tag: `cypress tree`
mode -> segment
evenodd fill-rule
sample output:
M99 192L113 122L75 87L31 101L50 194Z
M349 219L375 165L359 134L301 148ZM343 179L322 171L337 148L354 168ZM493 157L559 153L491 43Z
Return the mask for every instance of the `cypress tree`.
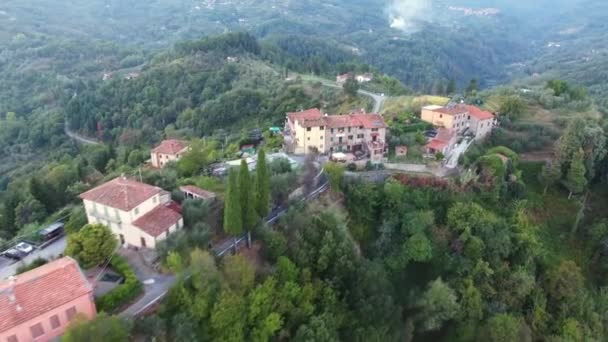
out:
M255 197L253 193L254 189L251 183L251 179L248 166L244 158L241 162L241 166L239 174L239 189L243 228L247 229L251 229L255 224L257 220L257 213L255 207Z
M569 191L570 191L569 198L574 194L582 193L587 185L586 173L586 169L584 163L584 153L582 149L574 154L570 167L567 174L566 184L565 184Z
M234 236L241 234L243 229L241 215L240 195L238 185L238 176L236 170L230 170L229 177L229 181L226 193L224 213L224 230L225 232Z
M255 185L256 193L256 210L259 216L263 219L269 213L270 197L270 185L269 174L266 161L265 152L262 148L258 153L258 157L256 171L256 181Z

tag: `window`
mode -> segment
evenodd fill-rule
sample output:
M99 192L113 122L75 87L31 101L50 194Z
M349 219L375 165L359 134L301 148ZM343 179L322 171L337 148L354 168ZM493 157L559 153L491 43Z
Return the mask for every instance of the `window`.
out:
M348 133L352 132L351 131L351 127L348 127Z
M16 335L12 335L7 338L7 342L18 342L18 339Z
M353 140L353 135L349 135L348 138L349 140Z
M306 131L307 130L309 133L311 131L311 127L307 127Z
M40 336L44 335L44 330L41 323L39 323L35 325L30 327L30 331L32 335L33 339L39 338Z
M359 126L359 130L360 128L361 130L365 128L363 126Z
M332 127L330 130L331 133L334 133L334 129Z
M440 114L440 118L443 118L443 114Z
M76 316L77 312L75 307L72 307L66 310L66 317L68 321L71 321Z
M308 137L307 140L310 141L310 137Z
M138 215L139 214L139 210L140 209L136 208L134 210L135 215Z
M155 195L153 198L153 203L156 204L157 203L157 199Z
M469 114L468 119L469 121L471 118Z
M50 319L51 328L53 329L57 329L60 325L60 321L58 315L52 315Z
M333 142L334 140L333 136L332 138L331 136L330 141Z
M324 130L324 126L320 126L319 128L320 130Z
M371 131L374 132L378 132L378 128L372 128Z
M364 135L363 134L359 134L358 133L357 138L361 138L359 139L364 138Z

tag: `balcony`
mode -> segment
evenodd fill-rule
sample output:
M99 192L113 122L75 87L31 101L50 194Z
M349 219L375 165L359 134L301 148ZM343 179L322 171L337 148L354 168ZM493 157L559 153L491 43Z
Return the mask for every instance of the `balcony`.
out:
M117 224L121 224L121 220L120 217L118 217L110 215L106 215L106 214L96 210L89 211L89 215L96 218L97 220L101 220Z

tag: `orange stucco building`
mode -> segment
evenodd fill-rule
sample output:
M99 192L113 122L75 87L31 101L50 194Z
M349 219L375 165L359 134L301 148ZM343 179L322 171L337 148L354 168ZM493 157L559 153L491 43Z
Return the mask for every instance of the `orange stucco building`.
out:
M69 257L64 257L19 275L0 281L0 342L18 342L39 341L44 342L53 340L62 335L69 324L77 315L91 319L96 316L96 309L93 298L93 289L75 261Z

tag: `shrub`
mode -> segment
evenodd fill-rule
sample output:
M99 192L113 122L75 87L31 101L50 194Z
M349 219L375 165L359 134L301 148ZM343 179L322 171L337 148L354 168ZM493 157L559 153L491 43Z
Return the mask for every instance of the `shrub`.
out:
M48 263L48 260L40 257L39 257L34 260L31 263L19 266L16 270L16 274L20 274L36 268Z
M357 165L354 163L349 163L347 166L347 170L350 171L357 171Z
M124 283L120 285L115 289L100 297L96 301L97 310L100 311L111 312L138 297L142 293L143 288L141 283L128 263L125 259L117 255L114 255L111 260L110 264L113 269L122 276L124 277Z

